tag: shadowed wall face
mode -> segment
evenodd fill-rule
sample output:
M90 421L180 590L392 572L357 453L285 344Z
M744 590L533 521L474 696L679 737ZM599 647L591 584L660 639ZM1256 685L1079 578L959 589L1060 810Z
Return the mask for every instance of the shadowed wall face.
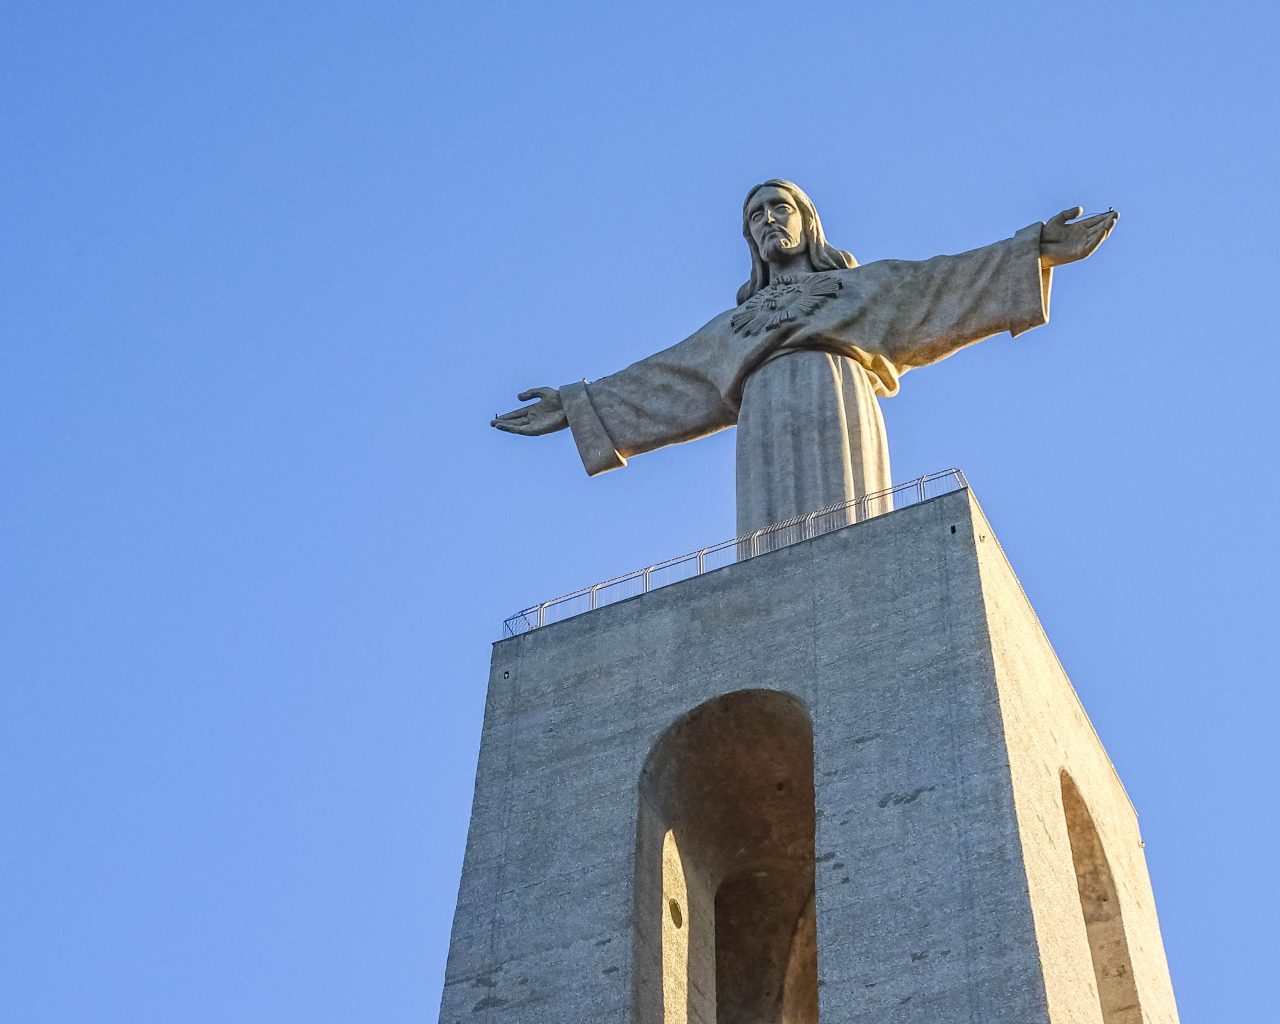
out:
M814 805L812 724L800 700L777 691L751 690L729 694L699 706L670 727L653 747L641 776L636 891L636 1017L647 1024L817 1024L816 935L813 908L814 868Z
M1075 784L1066 772L1061 775L1063 808L1066 818L1081 907L1088 938L1102 1013L1103 1024L1143 1024L1121 909L1111 870L1094 822Z

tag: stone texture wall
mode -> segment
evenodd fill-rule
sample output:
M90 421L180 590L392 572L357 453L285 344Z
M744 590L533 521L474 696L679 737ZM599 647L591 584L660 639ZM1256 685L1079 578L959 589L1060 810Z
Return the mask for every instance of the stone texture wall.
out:
M1061 804L1060 770L1069 770L1097 823L1123 901L1133 964L1148 1021L1176 1020L1132 809L978 508L964 490L495 645L474 805L441 1011L445 1024L564 1024L568 1021L656 1024L662 986L633 954L639 772L656 740L679 717L710 698L749 688L779 689L803 700L814 722L817 894L820 1017L831 1024L1060 1024L1102 1021Z

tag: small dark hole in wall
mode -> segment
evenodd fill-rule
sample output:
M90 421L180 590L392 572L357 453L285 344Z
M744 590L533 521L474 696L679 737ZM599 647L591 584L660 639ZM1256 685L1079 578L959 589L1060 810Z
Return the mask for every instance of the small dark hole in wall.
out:
M955 534L956 532L956 525L951 525L950 530L951 534Z
M786 786L786 782L778 782L776 785L776 790L780 792L784 790Z
M676 928L681 928L683 924L683 916L679 904L674 898L669 901L669 910L672 921Z
M510 674L509 671L504 671L503 676L504 680L509 678ZM953 528L953 533L954 531L954 526Z

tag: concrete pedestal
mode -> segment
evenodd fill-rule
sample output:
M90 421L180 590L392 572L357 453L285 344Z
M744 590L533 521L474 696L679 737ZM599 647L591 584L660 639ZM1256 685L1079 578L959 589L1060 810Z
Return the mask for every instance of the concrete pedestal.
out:
M440 1014L443 1024L720 1023L747 1019L742 993L750 970L727 976L725 963L755 956L748 908L792 916L779 953L760 952L761 989L755 1023L813 1024L804 996L805 914L816 917L816 1014L826 1024L1172 1024L1177 1018L1134 810L981 511L967 489L495 644L473 810ZM720 708L730 722L751 707L706 704L739 691L778 691L809 724L799 731L711 733L695 708ZM734 870L735 886L754 878L761 896L738 897L731 926L726 893ZM769 903L774 870L791 879L785 900ZM703 735L720 752L700 767L692 760ZM805 759L812 726L812 788L793 771ZM797 886L812 885L813 903L800 913ZM771 790L742 788L749 775Z

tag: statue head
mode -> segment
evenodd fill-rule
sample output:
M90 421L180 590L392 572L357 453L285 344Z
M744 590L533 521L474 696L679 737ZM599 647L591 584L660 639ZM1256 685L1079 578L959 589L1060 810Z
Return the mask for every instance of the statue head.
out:
M737 292L737 303L741 304L770 282L770 254L787 252L793 255L803 248L814 271L852 268L858 265L852 254L836 248L827 241L818 214L811 200L800 187L785 179L770 179L749 190L743 205L743 233L751 253L751 275ZM791 203L777 204L789 196ZM794 217L786 211L785 206L790 206ZM761 207L772 207L775 212ZM762 241L767 251L762 252Z

